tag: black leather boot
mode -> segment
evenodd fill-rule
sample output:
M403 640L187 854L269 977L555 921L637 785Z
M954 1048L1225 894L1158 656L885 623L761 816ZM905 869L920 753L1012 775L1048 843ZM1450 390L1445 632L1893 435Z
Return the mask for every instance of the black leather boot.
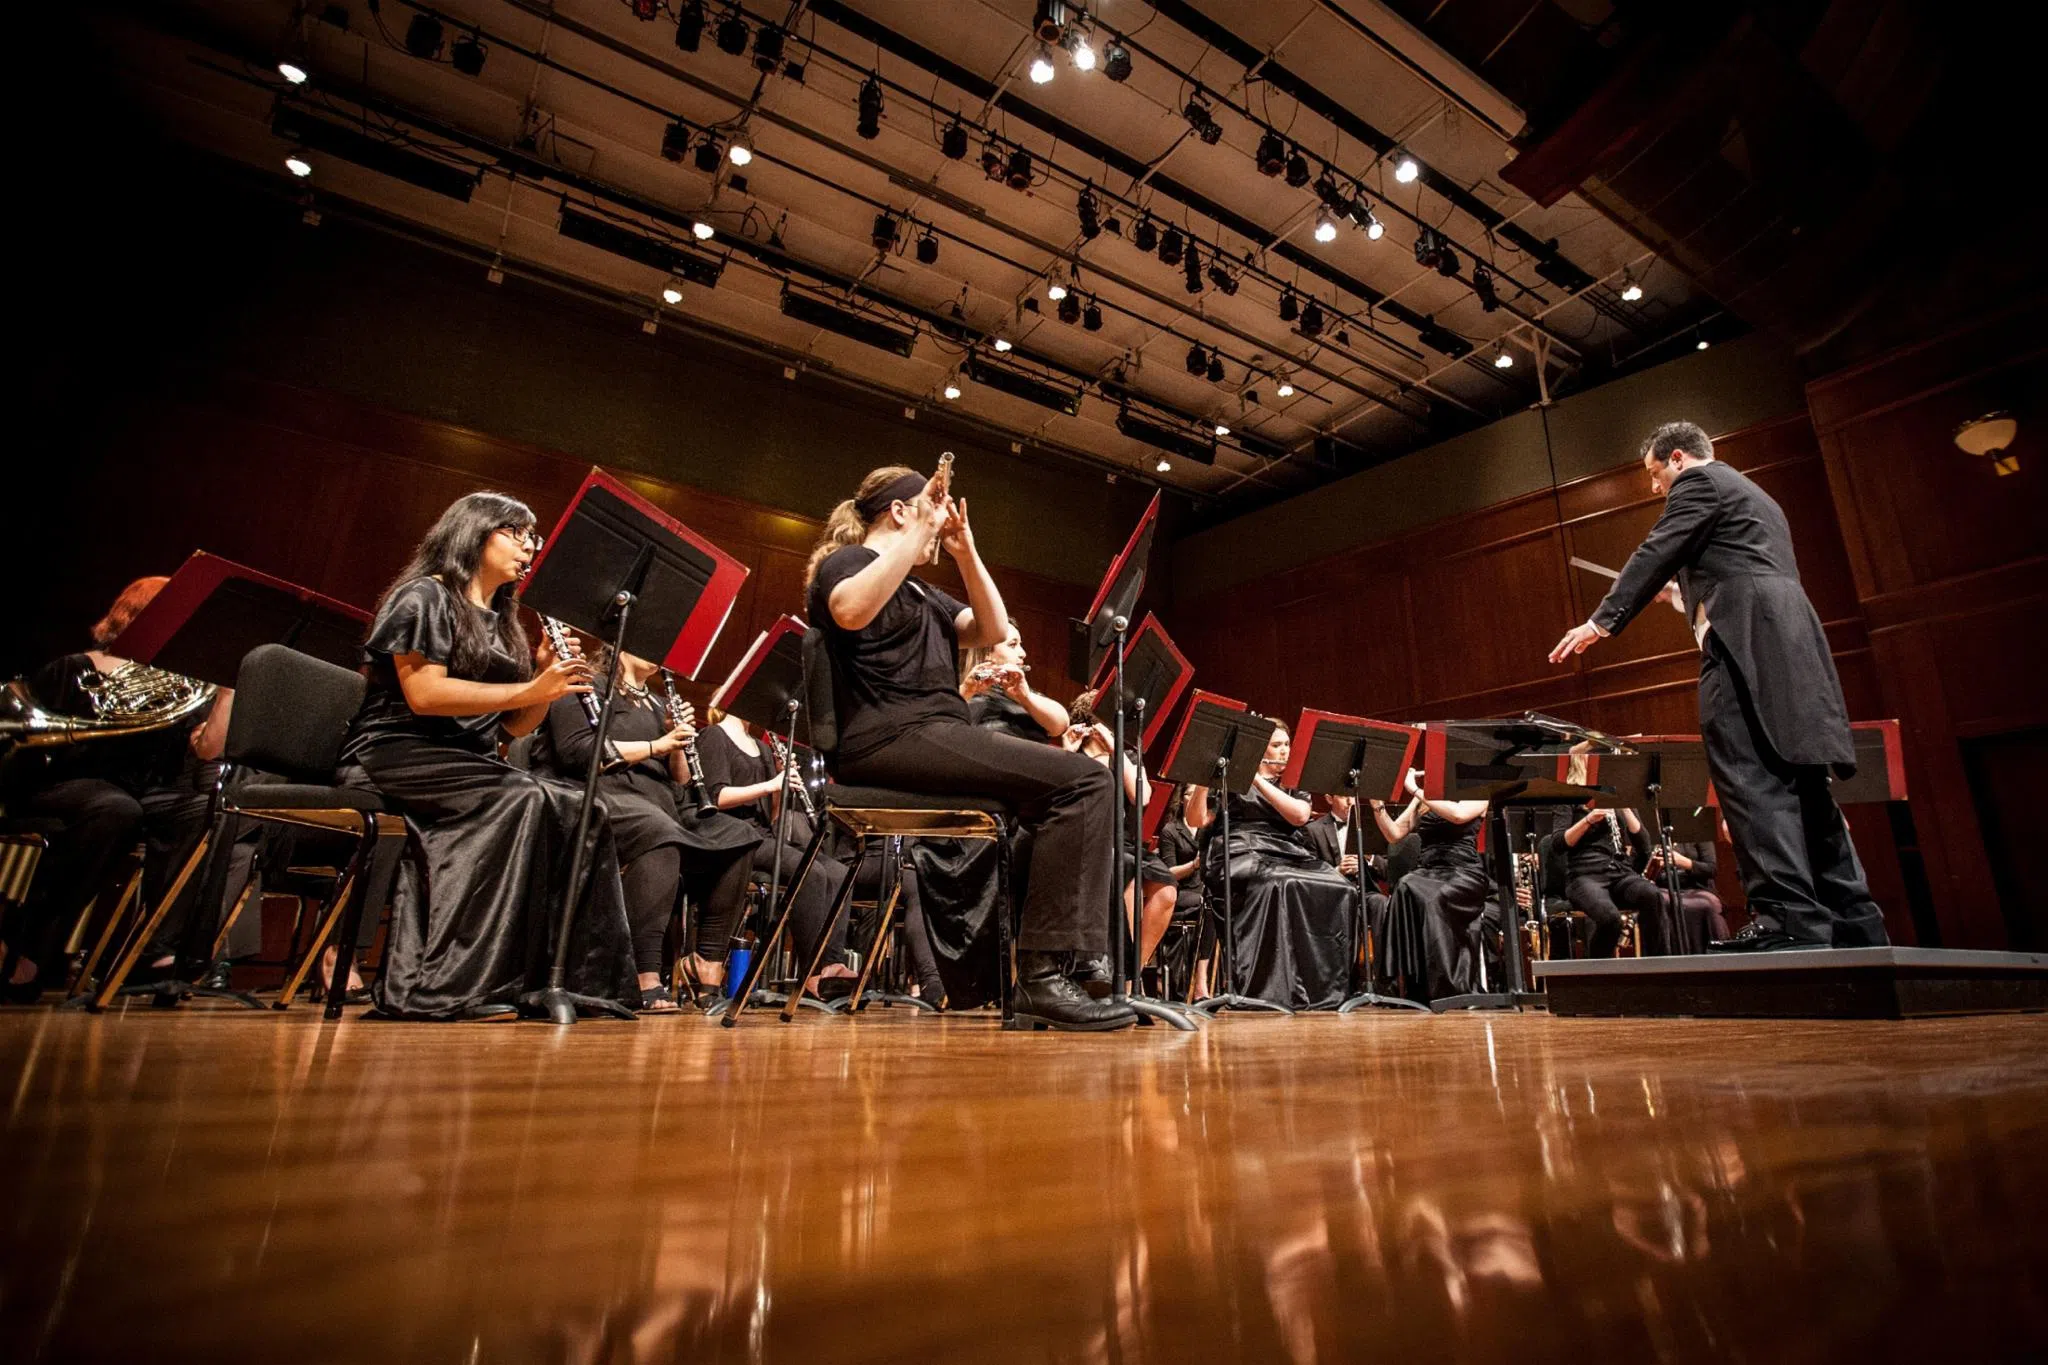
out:
M1066 975L1060 954L1043 952L1018 952L1019 979L1014 1010L1018 1026L1078 1031L1109 1031L1135 1025L1137 1016L1129 1007L1092 999Z
M1107 954L1075 954L1069 976L1090 997L1098 1000L1108 997L1113 991L1112 969Z

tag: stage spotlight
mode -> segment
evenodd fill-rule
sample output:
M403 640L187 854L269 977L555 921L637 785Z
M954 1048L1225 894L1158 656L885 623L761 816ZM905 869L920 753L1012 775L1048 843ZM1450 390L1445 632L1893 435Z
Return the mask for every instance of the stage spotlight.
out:
M424 13L416 13L408 25L404 41L405 48L413 56L425 59L437 59L442 49L444 30L440 21Z
M1134 229L1132 239L1134 245L1141 251L1149 253L1157 249L1159 238L1159 231L1153 220L1147 215L1141 219Z
M1447 278L1455 277L1459 269L1460 259L1456 251L1448 243L1444 241L1437 257L1436 268L1440 275Z
M980 160L986 178L992 181L1004 180L1006 159L1000 143L992 139L985 146Z
M1079 296L1069 291L1059 300L1056 312L1058 318L1063 324L1072 325L1080 319L1081 307Z
M1228 437L1231 433L1231 428L1222 422L1218 422L1213 425L1213 434L1219 438Z
M450 47L450 64L460 73L472 77L479 76L485 64L487 51L476 32L458 37Z
M1334 241L1337 235L1337 225L1326 210L1318 213L1314 233L1315 240L1321 243L1328 243Z
M938 240L931 230L927 229L916 242L916 256L920 263L927 266L935 265L939 259L940 249Z
M1706 338L1700 337L1696 342L1695 350L1699 351L1703 351L1709 348L1710 343Z
M1190 375L1199 377L1205 373L1208 365L1208 357L1199 343L1192 346L1189 351L1185 363L1185 367Z
M1225 292L1234 292L1233 288L1227 288L1231 283L1229 274L1219 260L1211 264L1208 269L1207 273L1209 281L1217 288Z
M1032 181L1032 157L1028 151L1020 147L1012 150L1007 159L1005 175L1005 183L1014 190L1021 191L1028 189Z
M858 96L858 109L857 132L863 140L873 140L879 136L879 125L883 110L883 95L877 76L872 73L860 88Z
M1182 262L1185 275L1185 289L1187 293L1193 294L1201 292L1202 286L1201 256L1192 239L1186 247Z
M1383 224L1369 208L1364 211L1364 226L1369 240L1378 241L1384 236L1385 228Z
M1013 343L1006 338L998 337L993 340L993 348L999 353L1007 353L1013 349Z
M942 391L944 397L948 400L956 400L960 398L963 391L958 376L948 378Z
M1101 230L1098 202L1091 186L1085 186L1077 200L1077 215L1080 229L1084 238L1091 240L1098 236Z
M1295 388L1289 379L1283 377L1277 386L1275 391L1277 396L1283 399L1291 397L1295 394Z
M1300 330L1305 337L1312 338L1319 336L1323 329L1325 321L1323 310L1315 299L1311 298L1303 309L1300 320Z
M1625 285L1621 292L1621 298L1626 302L1636 302L1642 299L1644 292L1640 284L1631 276L1625 276Z
M289 83L295 85L305 84L309 77L308 72L302 67L287 61L280 61L277 65L278 72Z
M1514 356L1503 344L1499 349L1493 363L1496 368L1504 370L1512 368L1515 363Z
M875 216L871 232L871 243L877 251L887 251L894 247L898 239L899 225L893 216L885 212Z
M680 121L672 121L665 128L660 149L661 156L672 162L680 162L689 151L692 138L690 128Z
M763 26L755 36L753 62L757 69L764 73L773 73L780 65L785 45L786 34L782 28L771 24Z
M941 137L941 150L946 157L956 161L964 158L968 149L968 135L964 126L957 119L946 128Z
M1097 53L1083 31L1075 27L1069 27L1063 39L1064 44L1070 53L1073 63L1078 70L1085 72L1095 69L1098 63Z
M716 43L721 50L731 55L742 55L747 50L750 31L736 5L719 22L716 32Z
M692 53L699 51L705 22L705 15L702 0L683 0L675 9L678 18L674 45L680 50Z
M1284 322L1293 323L1299 315L1299 302L1291 287L1283 290L1278 307L1278 316Z
M1222 137L1222 129L1209 106L1202 101L1199 96L1192 96L1184 107L1183 116L1204 144L1215 145Z
M715 230L711 224L702 220L694 220L691 225L692 235L699 241L709 241L715 236Z
M1169 459L1164 456L1160 457L1155 466L1155 471L1159 473L1165 473L1170 472L1172 467Z
M1058 41L1067 23L1068 17L1064 0L1038 0L1032 29L1043 44Z
M1396 155L1395 178L1399 184L1410 184L1416 182L1420 174L1420 164L1409 154L1402 152Z
M1105 50L1103 66L1105 74L1111 81L1121 83L1131 75L1132 64L1129 52L1120 41L1112 41Z
M1082 324L1085 330L1092 332L1098 332L1103 328L1104 319L1102 310L1092 297L1083 313Z
M1217 285L1226 296L1233 296L1238 292L1239 282L1237 277L1226 272Z
M1179 264L1182 258L1184 241L1182 232L1177 228L1169 226L1165 231L1159 242L1159 260L1170 267Z
M742 141L735 139L728 148L727 156L733 165L743 167L750 164L754 155L750 146Z
M1056 73L1049 50L1042 45L1029 67L1029 77L1034 84L1044 85L1052 81Z
M1049 281L1046 293L1048 299L1055 302L1060 302L1067 298L1069 291L1066 285L1056 277Z
M1205 372L1208 380L1219 383L1225 379L1225 371L1223 363L1218 355L1212 353Z
M313 167L303 154L295 152L286 157L284 163L289 172L296 177L302 179L312 175Z
M1261 174L1270 177L1279 175L1287 167L1287 149L1284 141L1278 133L1269 129L1262 136L1258 145L1255 158L1257 168Z
M694 149L694 164L698 170L707 173L716 173L723 156L723 149L717 138L707 135Z
M1310 179L1310 168L1306 157L1297 149L1288 158L1285 168L1285 181L1290 187L1299 188L1308 184Z
M631 0L630 6L636 18L644 22L649 22L656 18L661 7L662 0Z
M1497 310L1500 306L1492 273L1484 263L1475 261L1471 278L1471 285L1481 304L1483 312L1490 313Z
M682 302L684 295L678 283L670 282L661 290L661 296L664 302L672 306L678 305Z

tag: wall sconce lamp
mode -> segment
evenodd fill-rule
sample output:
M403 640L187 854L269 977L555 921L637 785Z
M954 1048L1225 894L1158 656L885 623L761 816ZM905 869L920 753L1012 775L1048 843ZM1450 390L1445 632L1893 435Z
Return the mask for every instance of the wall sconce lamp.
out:
M2010 413L1996 410L1960 424L1952 435L1957 447L1969 455L1992 457L1994 471L1999 477L2016 473L2019 467L2018 456L2006 454L2017 433L2017 421Z

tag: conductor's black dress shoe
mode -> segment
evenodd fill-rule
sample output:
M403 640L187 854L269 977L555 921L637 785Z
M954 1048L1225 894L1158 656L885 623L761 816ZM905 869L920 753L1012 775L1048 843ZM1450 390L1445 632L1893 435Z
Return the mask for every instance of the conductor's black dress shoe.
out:
M1758 921L1753 920L1729 938L1711 942L1708 949L1715 952L1764 952L1830 948L1830 944L1824 941L1791 935L1778 928L1764 925Z

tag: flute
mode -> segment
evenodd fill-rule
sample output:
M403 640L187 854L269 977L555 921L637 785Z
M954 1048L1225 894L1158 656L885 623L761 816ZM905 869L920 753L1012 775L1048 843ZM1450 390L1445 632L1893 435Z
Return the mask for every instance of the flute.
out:
M935 503L942 504L950 494L950 480L955 457L952 451L944 451L939 458L932 482L935 487ZM929 552L928 563L935 565L940 562L942 549L940 539L935 537Z

